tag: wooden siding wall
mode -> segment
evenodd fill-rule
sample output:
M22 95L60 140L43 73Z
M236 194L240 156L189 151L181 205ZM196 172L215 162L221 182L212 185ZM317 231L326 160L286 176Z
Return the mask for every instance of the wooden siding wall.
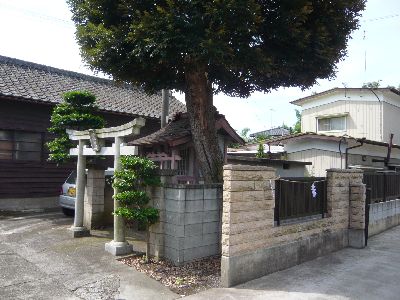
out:
M62 167L58 167L53 163L49 163L44 160L40 162L36 161L22 161L0 160L0 198L27 198L57 196L59 193L61 184L63 183L73 167L72 164ZM0 99L0 129L19 130L44 133L44 139L47 140L49 136L46 132L49 122L51 110L51 106Z
M326 169L333 168L341 168L340 158L340 154L335 152L325 150L315 149L309 149L303 151L288 153L288 160L308 162L312 162L312 165L307 165L306 168L307 176L311 176L324 177L326 176ZM344 168L345 161L344 155L342 162Z
M394 135L393 139L393 143L399 145L400 143L400 129L399 122L400 112L400 108L398 107L384 102L383 105L383 141L385 142L389 142L389 137L392 132Z
M360 138L365 137L372 140L381 141L381 104L377 101L358 101L340 100L338 101L308 109L302 110L302 132L316 132L316 118L320 116L338 114L347 112L349 114L346 119L347 123L347 128L346 132L331 133L327 132L325 133L341 135L346 133L350 136Z
M57 164L46 162L47 154L41 162L25 161L0 160L0 198L24 198L47 197L59 195L60 188L70 172L76 167L73 163L58 168ZM50 118L52 106L48 105L5 99L0 97L0 129L19 130L44 133L44 143L50 137L46 130L50 124ZM107 122L107 126L115 126L120 125L132 120L134 116L119 115L102 113ZM147 120L145 128L144 127L140 135L152 133L159 128L159 120Z
M318 149L309 149L305 150L291 153L288 153L288 159L296 161L312 162L312 165L307 165L306 168L308 174L305 175L312 176L322 177L326 176L326 169L333 168L345 168L345 153L342 154L342 164L341 162L341 158L339 153L331 151ZM374 159L382 159L386 153L382 152L382 156L376 156L357 154L349 154L348 161L348 165L358 165L369 166L375 168L385 168L383 162L373 162ZM400 159L391 158L391 164L400 164Z

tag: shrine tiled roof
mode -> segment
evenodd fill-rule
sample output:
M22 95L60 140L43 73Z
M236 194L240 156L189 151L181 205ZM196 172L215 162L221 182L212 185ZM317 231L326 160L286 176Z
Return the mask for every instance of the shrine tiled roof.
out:
M89 91L96 95L97 103L100 110L104 111L154 118L160 118L162 103L162 99L161 92L150 96L139 88L126 84L118 84L111 80L101 78L55 68L4 56L0 56L0 96L6 97L10 99L30 101L42 103L56 104L62 102L62 94L68 91L77 90L84 90ZM180 112L186 111L185 106L173 96L170 102L170 116Z
M189 120L186 116L184 117L175 117L175 119L166 126L151 134L141 138L135 140L128 143L128 144L133 145L146 145L161 144L170 142L184 137L191 136L191 133Z
M176 115L172 121L166 126L151 134L140 138L135 140L128 143L130 145L140 145L142 146L159 144L170 143L184 138L191 137L191 132L189 119L187 113L182 113ZM223 131L227 135L235 142L242 144L244 143L243 139L232 128L227 121L223 115L217 113L216 118L216 127L219 132Z

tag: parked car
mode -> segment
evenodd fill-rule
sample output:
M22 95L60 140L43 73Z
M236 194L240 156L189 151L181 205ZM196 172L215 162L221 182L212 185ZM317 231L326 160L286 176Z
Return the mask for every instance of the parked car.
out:
M69 216L73 216L74 215L76 195L76 179L77 175L76 171L73 171L68 177L62 186L60 191L59 202L60 205L64 214ZM109 178L114 175L114 169L110 168L108 168L105 172L105 176Z
M68 177L64 183L61 188L61 193L59 199L59 203L61 207L64 214L67 215L74 215L75 204L76 194L76 171L73 171Z

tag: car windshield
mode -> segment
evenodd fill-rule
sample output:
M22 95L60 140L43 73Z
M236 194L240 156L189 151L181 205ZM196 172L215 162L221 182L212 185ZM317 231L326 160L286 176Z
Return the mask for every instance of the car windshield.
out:
M73 171L69 176L66 181L66 183L71 184L75 184L76 182L76 171Z

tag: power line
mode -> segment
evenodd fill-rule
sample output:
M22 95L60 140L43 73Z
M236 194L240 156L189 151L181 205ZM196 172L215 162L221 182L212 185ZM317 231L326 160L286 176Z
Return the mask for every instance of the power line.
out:
M55 17L40 13L39 12L10 5L2 3L0 3L0 7L21 13L27 16L33 17L39 19L53 23L57 23L64 26L69 27L74 27L74 25L68 20Z
M394 14L390 15L379 17L369 19L361 21L364 22L372 22L377 21L384 20L392 18L400 17L400 14Z

